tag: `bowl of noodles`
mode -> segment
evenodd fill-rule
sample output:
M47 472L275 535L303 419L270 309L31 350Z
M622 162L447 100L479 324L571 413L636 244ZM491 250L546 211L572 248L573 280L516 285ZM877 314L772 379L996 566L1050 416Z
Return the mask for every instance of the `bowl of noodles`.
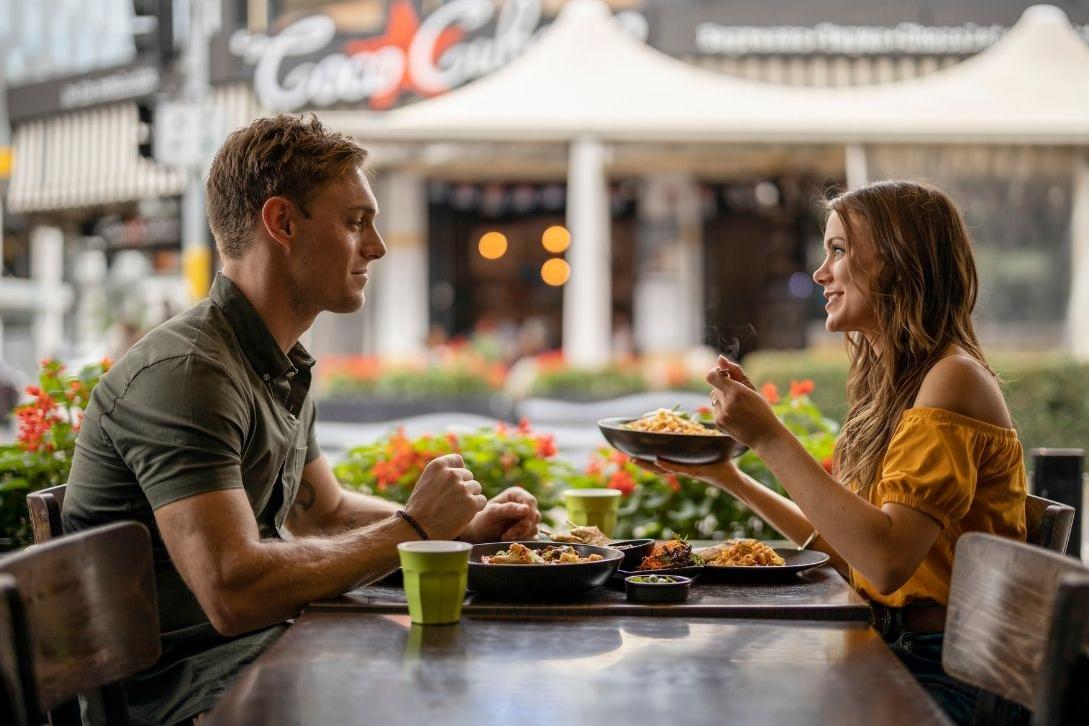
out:
M684 464L697 465L714 463L741 452L740 448L732 438L719 431L711 424L699 421L688 414L674 409L659 409L638 418L624 417L606 418L598 421L599 430L612 447L632 457L649 460L660 458Z

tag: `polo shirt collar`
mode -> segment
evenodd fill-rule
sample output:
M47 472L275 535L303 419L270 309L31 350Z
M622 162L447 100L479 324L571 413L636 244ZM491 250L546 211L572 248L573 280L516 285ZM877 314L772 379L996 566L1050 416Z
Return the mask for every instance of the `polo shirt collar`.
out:
M297 373L300 368L309 369L314 365L314 360L300 343L296 343L287 355L283 353L263 320L249 301L235 283L221 273L217 273L209 294L210 298L224 313L253 369L265 379L276 379Z

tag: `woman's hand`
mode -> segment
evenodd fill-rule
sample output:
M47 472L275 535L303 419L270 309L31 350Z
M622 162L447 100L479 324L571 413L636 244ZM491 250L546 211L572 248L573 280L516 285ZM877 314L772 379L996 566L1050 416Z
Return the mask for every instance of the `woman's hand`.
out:
M715 425L722 431L755 451L765 442L786 431L767 402L755 389L740 366L730 361L724 356L719 356L719 366L708 373L706 379L713 387L711 399Z
M689 465L658 458L652 461L633 457L632 462L645 470L662 476L671 474L687 476L724 490L739 498L735 492L736 486L741 480L740 473L731 459L727 458L720 462L702 465Z

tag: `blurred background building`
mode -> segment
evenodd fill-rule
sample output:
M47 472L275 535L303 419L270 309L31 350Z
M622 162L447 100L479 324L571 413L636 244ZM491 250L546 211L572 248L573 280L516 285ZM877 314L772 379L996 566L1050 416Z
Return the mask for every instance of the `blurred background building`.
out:
M609 64L548 74L548 33L566 3L556 0L150 0L0 0L0 47L9 129L0 123L4 157L3 275L0 279L0 361L27 373L46 355L73 360L119 354L144 331L190 304L208 285L210 254L203 220L183 213L190 170L161 162L170 154L155 132L181 143L195 135L205 145L263 113L312 111L370 148L388 251L359 314L321 317L307 341L315 355L418 356L429 342L491 330L526 353L562 347L574 362L598 366L619 353L678 351L702 344L738 352L823 345L823 302L809 275L819 262L823 195L830 189L900 175L928 179L947 187L964 207L974 232L983 285L978 317L986 345L1024 349L1060 349L1089 358L1089 127L1078 133L1000 133L983 128L919 133L910 119L868 126L862 101L858 123L836 115L862 86L880 94L960 72L1002 73L985 55L1009 39L1004 64L1042 63L1050 89L1064 60L1089 57L1089 0L1054 3L1063 11L1026 16L1019 46L1006 36L1031 3L1011 0L872 0L613 0L618 38L602 30L588 6L569 17L564 43L592 37L633 61L626 71ZM692 89L697 116L717 103L725 110L718 134L673 126L578 134L577 108L543 108L566 91L611 82L600 98L619 95L683 121L679 91ZM182 99L214 110L202 128L165 128L163 104ZM739 118L754 119L753 104L776 110L790 129L731 127L731 101ZM195 6L210 37L205 65L191 38ZM1089 67L1069 67L1070 93L1084 90ZM1058 99L1057 114L1089 106L1086 98ZM646 81L624 75L645 68Z

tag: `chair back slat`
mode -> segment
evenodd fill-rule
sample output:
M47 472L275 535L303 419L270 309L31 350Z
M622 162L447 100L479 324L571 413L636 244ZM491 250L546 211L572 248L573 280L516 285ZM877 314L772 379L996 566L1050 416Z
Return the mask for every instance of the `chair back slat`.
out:
M4 723L10 723L16 726L32 726L37 721L31 721L31 715L39 712L34 683L26 624L22 603L18 595L15 579L9 575L0 574L0 683L4 692L0 694L4 701L0 709L0 715Z
M1028 495L1026 501L1027 542L1062 554L1066 553L1070 538L1075 512L1074 508L1036 495Z
M980 533L969 533L958 539L951 583L942 660L944 668L950 675L1029 708L1034 708L1042 686L1041 674L1048 646L1049 631L1060 583L1067 574L1089 574L1088 570L1077 561L1039 547Z
M1041 675L1041 688L1036 701L1034 723L1038 726L1060 726L1083 722L1089 712L1089 574L1065 575L1056 597L1055 614L1050 631L1047 653Z
M59 485L29 493L26 497L32 530L35 542L40 544L62 535L61 513L66 489L66 485Z
M133 522L120 522L56 539L0 559L0 571L15 578L27 621L39 703L43 709L51 709L74 696L120 680L154 664L160 655L159 625L153 581L150 538L144 525Z

